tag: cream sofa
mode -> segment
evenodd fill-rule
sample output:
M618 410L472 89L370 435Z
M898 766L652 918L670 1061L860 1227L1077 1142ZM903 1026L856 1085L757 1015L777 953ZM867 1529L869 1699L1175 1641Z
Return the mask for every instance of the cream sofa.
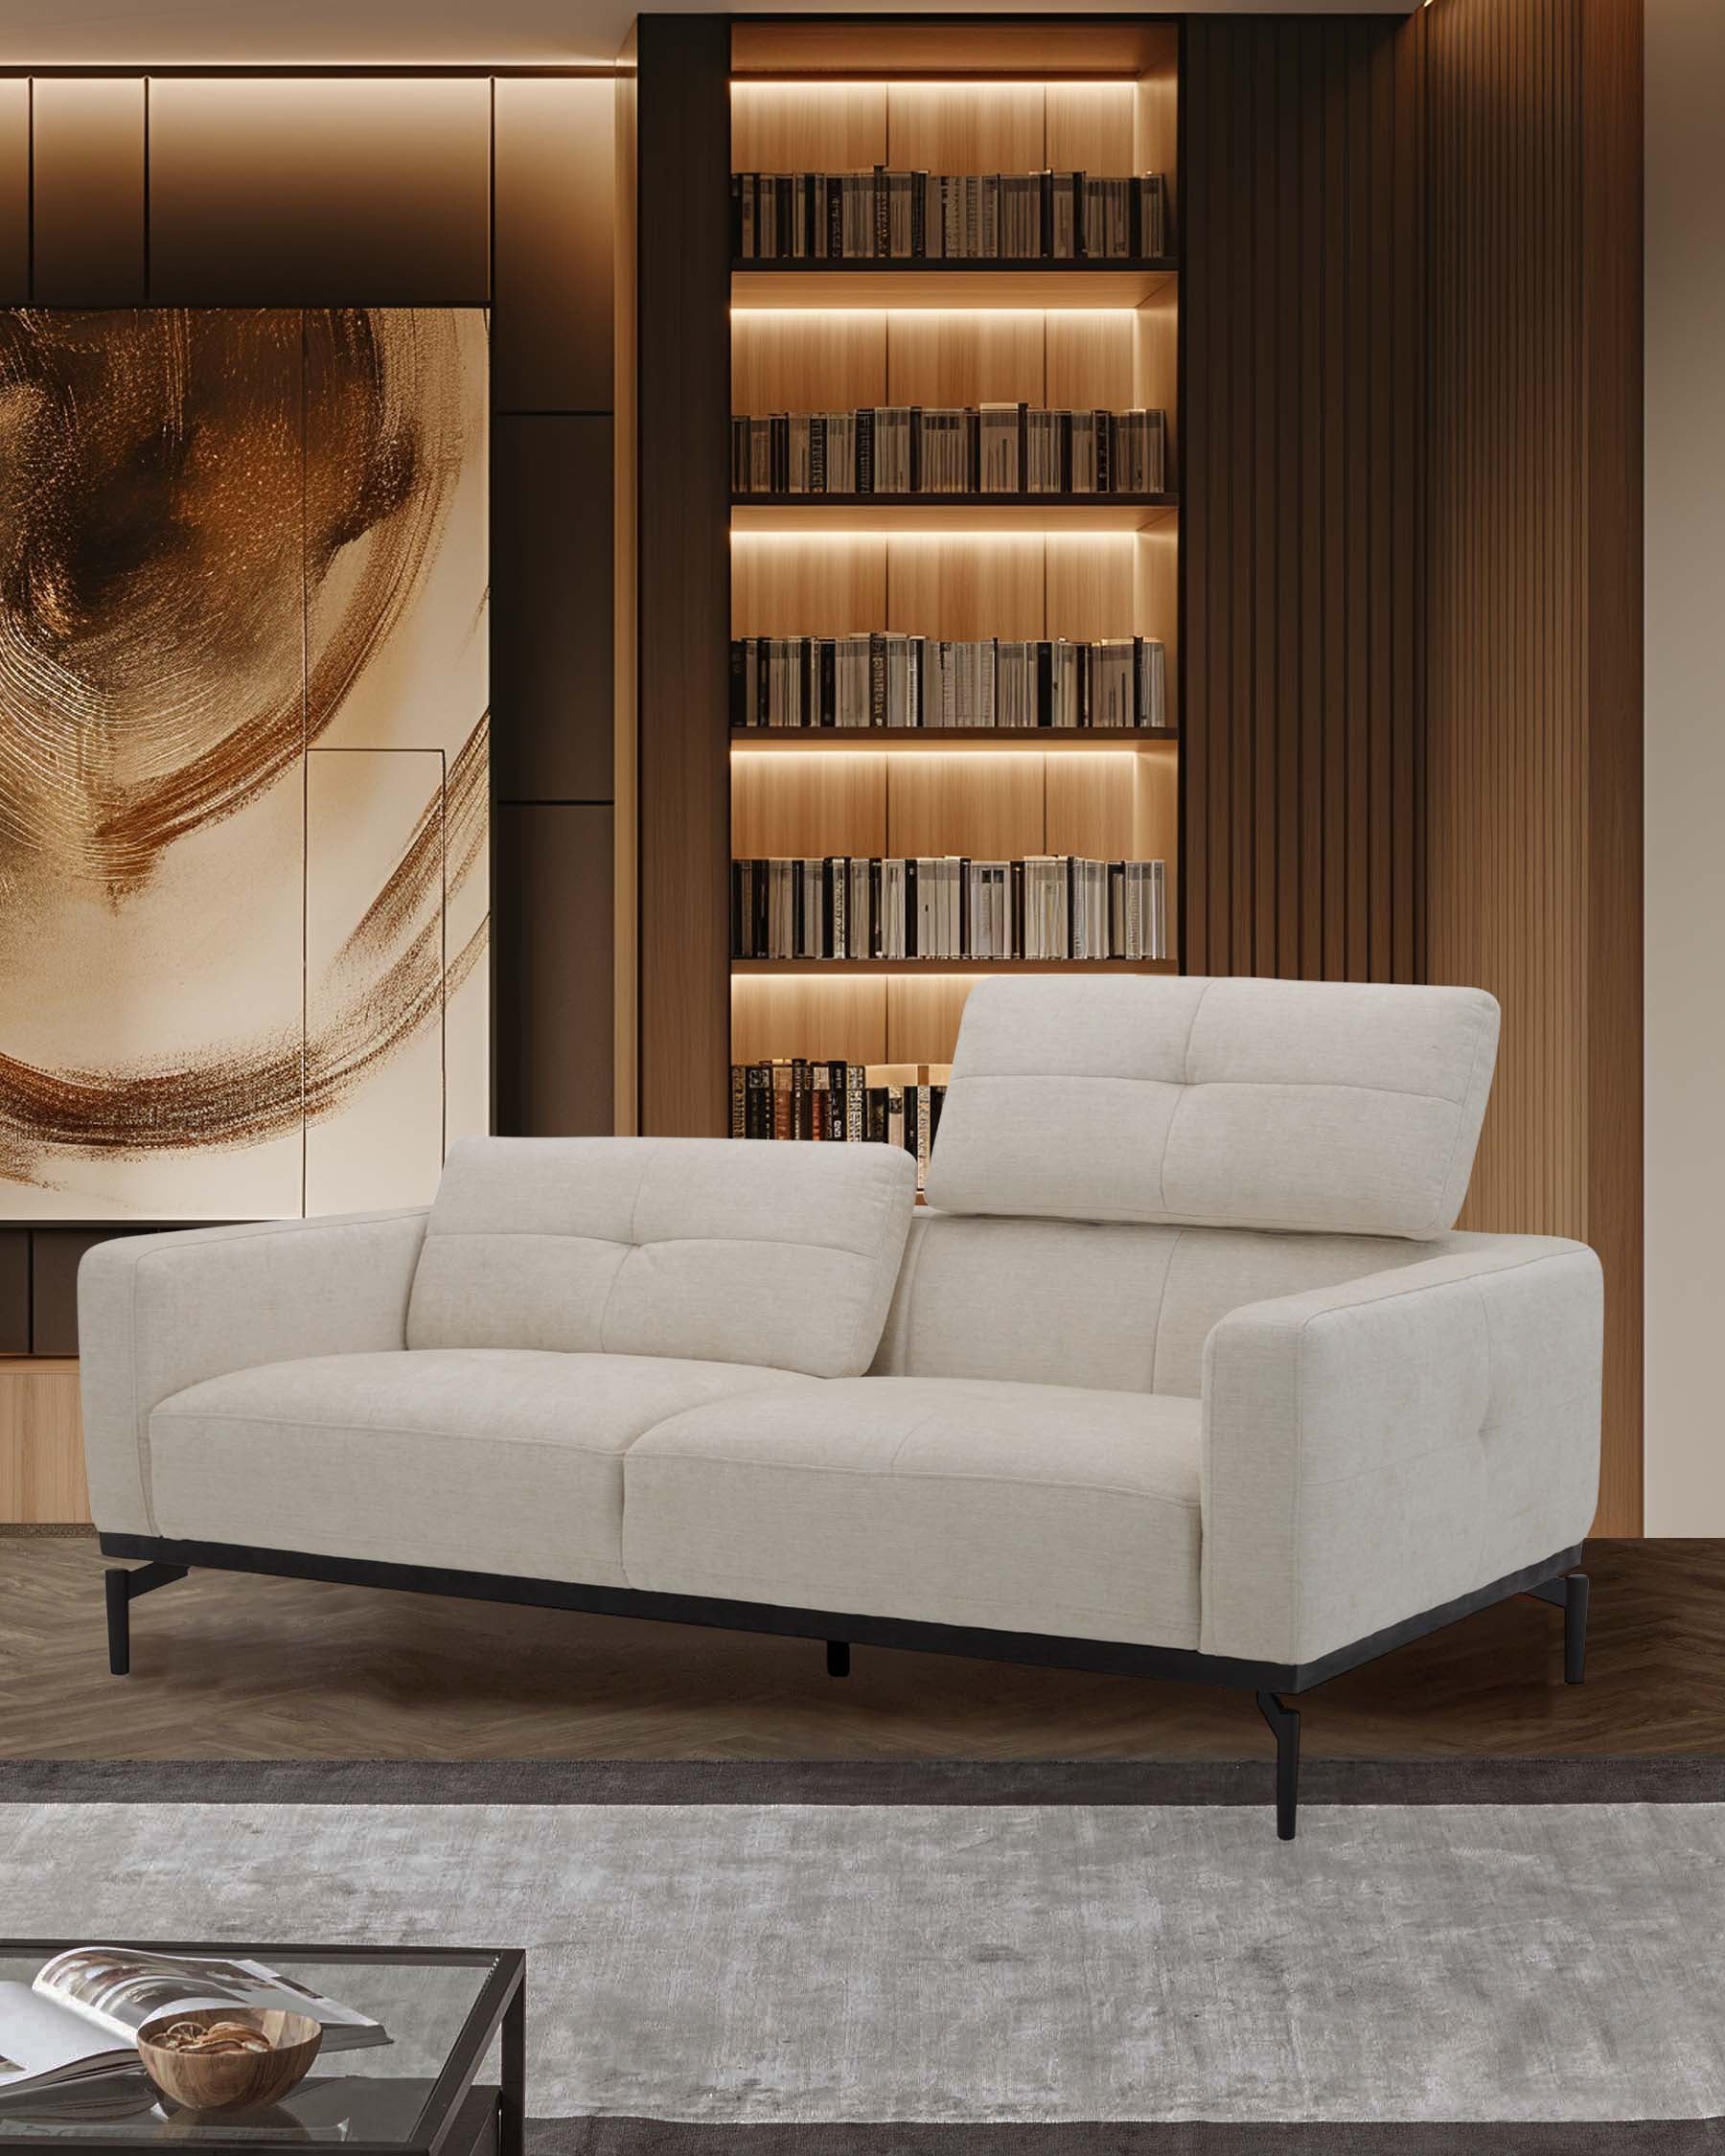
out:
M129 1238L91 1251L80 1286L91 1502L106 1552L149 1561L108 1575L114 1668L126 1668L128 1601L195 1565L363 1582L823 1637L839 1672L854 1641L1231 1682L1253 1688L1278 1740L1280 1829L1293 1832L1299 1717L1280 1698L1506 1594L1529 1589L1567 1608L1568 1676L1580 1677L1586 1580L1571 1572L1597 1500L1601 1321L1600 1268L1585 1246L1549 1238L1455 1233L1496 1059L1498 1006L1477 990L1055 975L983 981L969 998L922 1211L908 1157L884 1147L656 1139L472 1139L453 1148L430 1209Z

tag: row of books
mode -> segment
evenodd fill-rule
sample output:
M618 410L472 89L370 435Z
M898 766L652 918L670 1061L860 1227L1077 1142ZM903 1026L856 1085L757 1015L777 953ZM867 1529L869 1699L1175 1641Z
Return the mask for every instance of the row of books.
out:
M888 631L828 637L753 637L732 640L729 723L740 729L1096 729L1160 727L1167 725L1165 652L1158 639L950 640Z
M732 1137L786 1140L890 1143L919 1154L923 1159L937 1125L950 1076L950 1066L906 1063L871 1064L781 1056L730 1067L730 1130Z
M1021 261L1140 260L1165 256L1170 235L1167 184L1162 173L1109 175L1045 170L1024 173L944 174L881 167L842 172L736 172L731 177L732 246L738 260L1000 260Z
M1134 407L1122 411L1032 407L1021 402L986 402L975 407L877 406L843 412L733 415L731 423L731 487L734 494L839 494L1160 493L1166 483L1166 419L1162 408Z
M1151 960L1168 956L1164 864L1159 860L1103 860L1066 855L1030 856L1016 861L952 856L904 858L802 857L733 860L730 897L732 955L740 959Z

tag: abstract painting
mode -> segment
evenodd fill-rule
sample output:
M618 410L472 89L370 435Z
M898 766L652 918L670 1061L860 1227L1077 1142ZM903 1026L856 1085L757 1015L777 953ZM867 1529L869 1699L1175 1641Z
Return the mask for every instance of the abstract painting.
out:
M488 1125L487 324L480 310L0 310L0 1217L85 1221L287 1217L426 1201L449 1139Z

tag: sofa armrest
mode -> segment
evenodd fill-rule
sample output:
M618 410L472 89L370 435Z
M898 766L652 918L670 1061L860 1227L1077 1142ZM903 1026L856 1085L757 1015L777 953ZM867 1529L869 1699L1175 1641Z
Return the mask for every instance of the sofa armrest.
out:
M1238 1308L1217 1322L1204 1348L1202 1425L1202 1647L1216 1654L1304 1663L1580 1543L1597 1508L1603 1287L1598 1257L1584 1245L1544 1237L1471 1238L1469 1249L1334 1287Z
M80 1355L85 1451L93 1518L103 1530L152 1534L156 1531L150 1493L150 1415L163 1400L196 1383L239 1369L310 1356L403 1348L407 1306L427 1213L419 1209L125 1237L96 1246L83 1257L79 1275Z

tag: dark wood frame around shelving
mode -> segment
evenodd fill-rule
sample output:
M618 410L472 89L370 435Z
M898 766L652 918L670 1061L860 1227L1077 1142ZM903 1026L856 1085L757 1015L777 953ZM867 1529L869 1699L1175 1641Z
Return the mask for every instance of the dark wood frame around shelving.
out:
M637 491L639 1126L644 1133L722 1134L728 1128L732 975L922 976L1010 971L1177 972L1179 961L731 961L728 946L730 765L748 752L935 754L980 749L1050 753L1141 750L1179 743L1183 685L1173 691L1174 725L1158 729L735 730L728 725L731 529L791 531L877 513L886 532L1026 530L1045 517L1050 532L1149 531L1179 513L1180 493L1071 495L732 495L722 468L728 455L731 280L754 286L757 310L805 289L833 304L899 308L949 288L971 304L989 277L1008 282L1013 304L1056 306L1076 287L1138 306L1180 273L1184 190L1175 181L1173 251L1163 257L1116 260L767 262L736 258L730 243L731 80L1120 80L1177 69L1174 127L1183 130L1184 18L1153 11L1126 18L1048 13L1045 18L920 15L893 23L907 43L890 67L859 62L881 32L880 17L640 17L636 56L640 117L637 304L639 436ZM999 26L1000 64L982 70L960 62ZM1172 908L1177 936L1184 932L1177 866ZM1184 380L1184 331L1177 317L1176 378ZM1184 614L1184 565L1177 567L1176 622Z

